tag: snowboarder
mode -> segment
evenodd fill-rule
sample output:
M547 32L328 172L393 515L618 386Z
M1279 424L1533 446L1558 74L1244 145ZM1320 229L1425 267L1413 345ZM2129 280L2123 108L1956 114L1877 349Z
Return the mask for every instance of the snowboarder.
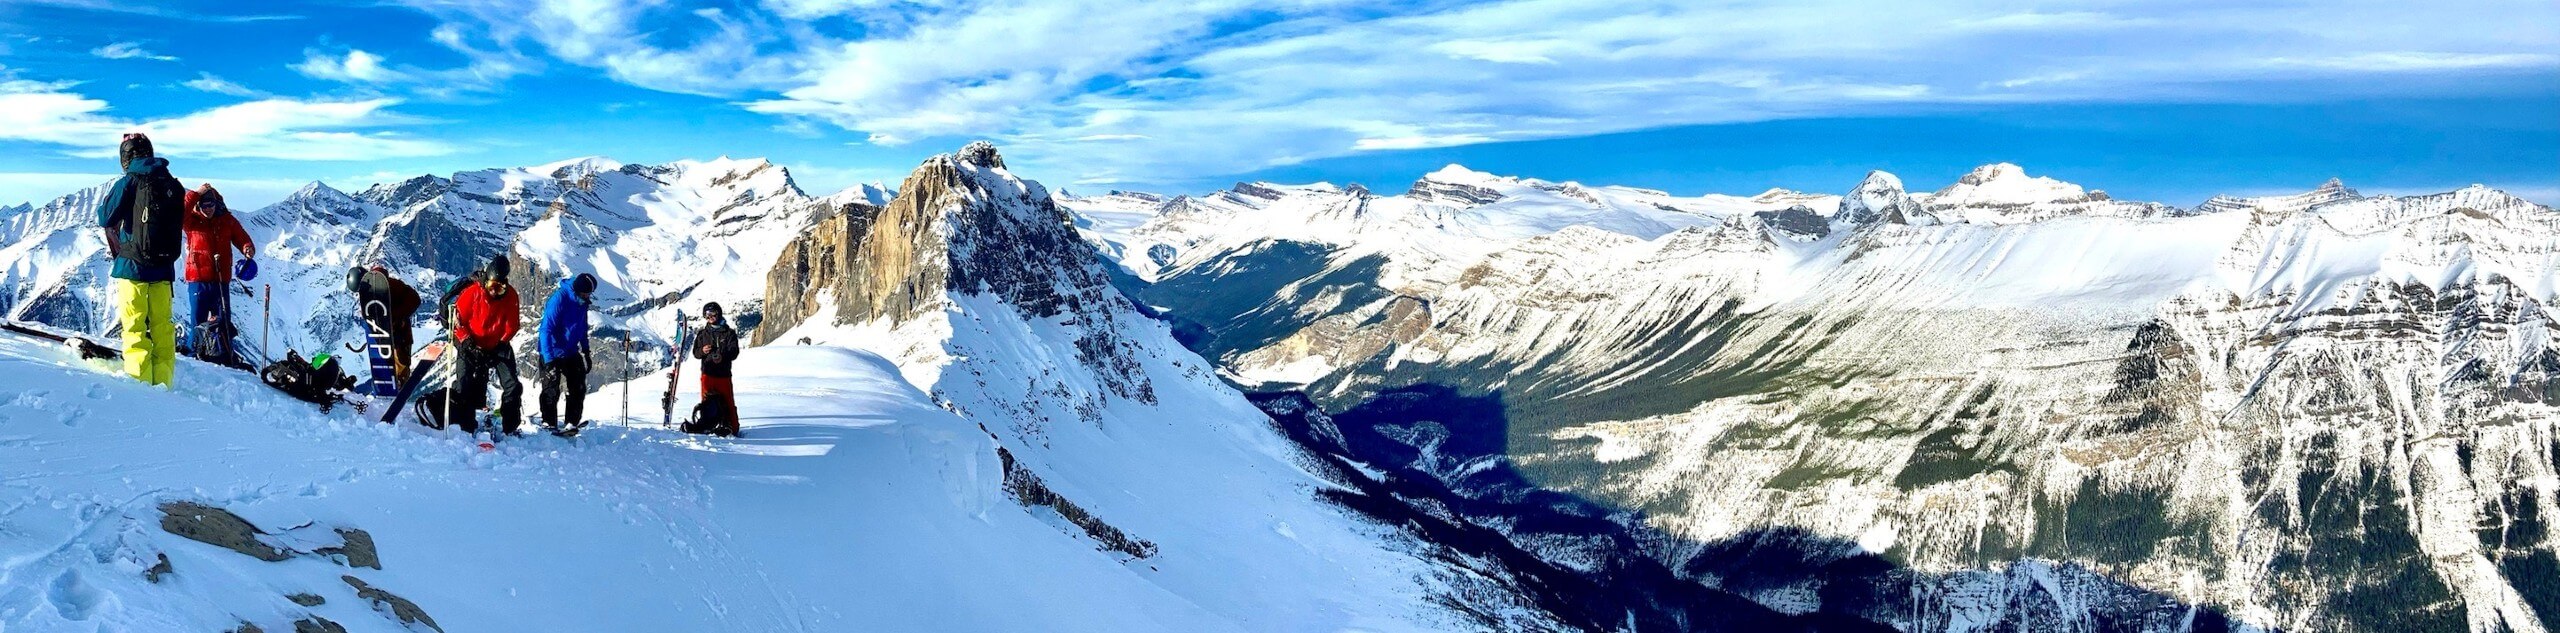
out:
M541 359L540 413L546 430L555 433L573 433L583 426L583 401L587 393L587 375L591 368L587 342L590 332L589 312L598 281L592 274L581 273L572 279L564 281L546 302L540 325L537 344ZM564 384L566 388L565 419L559 416Z
M693 355L700 360L702 403L701 422L711 434L735 437L739 431L739 419L731 376L732 363L739 355L737 335L725 321L721 307L717 302L706 303L701 314L706 324L695 332Z
M138 381L165 387L173 386L176 345L171 308L173 283L184 240L186 188L169 173L167 160L155 156L150 139L141 133L128 133L122 137L118 154L123 173L104 198L96 213L113 261L112 284L122 323L124 371Z
M208 183L184 195L186 214L183 223L187 254L183 274L192 308L186 334L187 348L203 361L237 367L233 339L238 334L228 300L234 268L232 253L236 247L244 263L253 260L256 252L255 244L228 207L221 193Z
M483 269L478 282L461 290L455 301L453 318L456 324L453 337L461 355L461 371L454 386L455 412L477 411L486 405L490 383L495 382L500 388L499 415L504 433L519 435L522 386L511 341L521 328L520 296L506 281L510 267L508 257L502 254L492 258Z
M389 273L386 267L377 263L368 268L350 268L349 288L357 297L360 318L367 328L369 337L379 334L389 342L389 359L397 382L405 385L409 380L409 373L415 348L412 321L423 300L414 288Z

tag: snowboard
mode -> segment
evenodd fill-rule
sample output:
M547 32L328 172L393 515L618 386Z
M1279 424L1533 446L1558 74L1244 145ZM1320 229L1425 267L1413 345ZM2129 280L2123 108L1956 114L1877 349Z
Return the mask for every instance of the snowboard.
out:
M101 359L108 360L118 360L121 352L83 337L61 335L12 322L0 322L0 330L15 334L66 345L72 347L83 360Z
M380 421L389 424L396 424L398 416L405 407L407 402L415 396L420 385L425 382L424 378L445 352L448 346L446 342L441 340L430 343L425 349L419 352L408 373L410 380L400 386L390 402Z
M367 345L363 351L368 360L371 378L358 391L372 397L383 398L395 397L400 391L395 364L394 342L388 329L390 309L387 300L369 296L361 307Z

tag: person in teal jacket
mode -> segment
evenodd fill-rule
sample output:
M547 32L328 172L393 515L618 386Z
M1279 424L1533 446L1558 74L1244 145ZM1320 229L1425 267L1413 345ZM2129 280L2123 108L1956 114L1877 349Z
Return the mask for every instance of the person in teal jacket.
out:
M132 132L123 136L118 154L123 174L106 193L96 212L113 263L111 272L114 301L121 318L124 372L141 382L165 387L172 386L177 342L171 307L178 260L183 250L187 189L169 173L167 160L157 157L148 136Z
M541 361L540 413L546 428L554 433L573 432L583 426L583 401L587 393L587 376L591 368L587 343L590 333L589 314L598 280L592 275L581 273L573 279L564 281L546 302L540 324L537 343ZM565 420L557 416L562 407L559 402L565 394Z

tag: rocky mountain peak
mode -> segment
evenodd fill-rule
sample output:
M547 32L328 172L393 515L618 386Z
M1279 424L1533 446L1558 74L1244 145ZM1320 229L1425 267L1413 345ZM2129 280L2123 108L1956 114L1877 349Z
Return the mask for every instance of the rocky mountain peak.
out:
M992 143L974 142L956 152L927 159L898 187L899 195L884 206L853 204L832 212L787 245L767 276L764 320L754 333L757 343L771 342L815 318L838 324L878 324L892 327L922 319L1000 319L1006 316L949 309L993 299L1023 320L1056 322L1071 337L1075 360L1112 395L1152 404L1154 389L1138 365L1136 344L1128 338L1127 329L1143 319L1111 283L1091 245L1085 242L1045 187L1001 171L1002 162Z
M453 184L450 180L430 175L421 175L395 183L373 185L354 197L388 208L403 208L438 196L452 189Z
M987 141L973 141L959 150L956 157L962 164L1001 169L1005 168L1005 164L994 144Z
M2026 176L2022 168L2012 163L2000 162L1979 166L1969 172L1958 180L1958 184L1975 185L1980 185L2006 178Z
M1870 172L1841 199L1839 211L1833 216L1837 220L1859 225L1879 223L1906 224L1935 224L1934 220L1907 193L1900 179L1893 174L1879 170Z

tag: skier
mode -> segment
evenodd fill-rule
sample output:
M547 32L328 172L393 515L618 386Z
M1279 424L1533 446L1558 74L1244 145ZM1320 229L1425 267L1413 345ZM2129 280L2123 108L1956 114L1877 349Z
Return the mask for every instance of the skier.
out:
M582 273L561 284L546 302L538 334L538 347L542 363L540 397L540 412L546 430L555 433L573 433L583 426L583 401L587 391L587 376L591 366L586 343L590 333L589 313L598 281L593 275ZM565 420L557 415L560 411L559 401L563 395L563 382L566 386Z
M459 348L462 362L454 389L458 415L481 409L487 402L489 383L496 382L500 388L499 415L506 435L519 435L522 386L511 341L521 328L520 302L518 294L506 281L510 266L508 258L502 254L492 258L483 269L479 282L462 289L454 304L454 341Z
M123 174L109 191L96 213L113 261L112 277L115 300L121 314L125 372L141 382L165 387L173 386L176 344L171 307L175 265L183 249L186 188L169 173L167 160L155 156L150 139L141 133L124 134L118 152Z
M183 273L192 307L186 346L202 360L223 365L238 365L231 338L238 333L227 301L234 268L232 253L235 247L243 260L254 259L256 251L254 243L228 208L220 192L207 183L185 194L185 206L188 210L183 223L187 254Z
M739 419L731 376L731 364L739 355L737 335L724 320L721 306L717 302L706 303L701 314L706 324L695 333L694 357L701 360L701 390L706 417L715 416L708 430L716 435L735 436L739 433Z

